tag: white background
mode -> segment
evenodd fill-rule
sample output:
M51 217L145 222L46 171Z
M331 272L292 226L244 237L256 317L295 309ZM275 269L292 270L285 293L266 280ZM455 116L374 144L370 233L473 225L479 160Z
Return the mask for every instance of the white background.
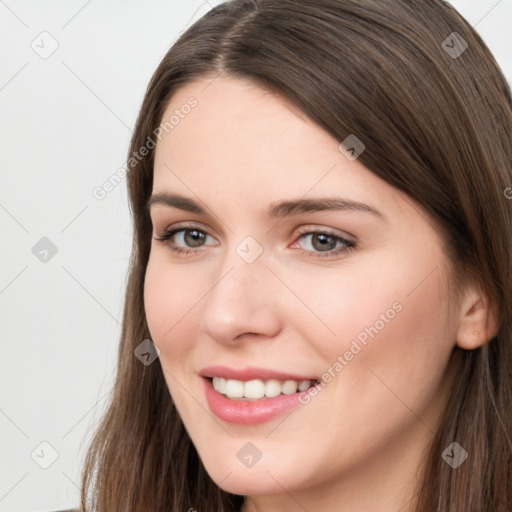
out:
M0 206L1 252L0 281L1 346L0 389L0 510L13 512L55 510L78 505L81 468L87 444L106 404L105 396L112 386L120 333L125 282L131 243L131 229L125 180L101 201L94 198L91 191L102 184L125 163L130 136L148 81L160 61L177 36L220 1L203 2L199 0L108 1L90 0L56 1L0 0L0 153L1 157ZM455 0L451 2L478 31L494 53L508 79L512 83L512 0ZM57 253L43 264L31 250L42 237L47 237L57 248ZM48 461L53 450L41 442L49 443L59 456L47 470L42 468L33 460ZM54 44L59 48L46 59L41 58L31 46L47 52Z

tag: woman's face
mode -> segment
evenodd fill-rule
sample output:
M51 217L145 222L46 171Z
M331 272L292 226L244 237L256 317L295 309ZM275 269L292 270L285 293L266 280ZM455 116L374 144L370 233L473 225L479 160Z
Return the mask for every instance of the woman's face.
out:
M164 114L163 123L175 115L156 146L153 193L150 209L154 238L169 229L178 231L165 242L153 238L145 282L145 309L152 339L160 351L159 360L170 392L186 428L210 476L222 488L238 495L294 494L295 498L315 489L354 484L364 478L368 489L386 485L393 478L406 488L423 456L422 451L435 432L447 390L448 360L455 342L456 325L449 313L446 258L442 252L440 234L420 206L368 170L353 153L340 151L340 142L282 99L244 80L218 77L211 82L201 79L177 91ZM364 145L364 134L353 133ZM303 389L317 381L315 388Z

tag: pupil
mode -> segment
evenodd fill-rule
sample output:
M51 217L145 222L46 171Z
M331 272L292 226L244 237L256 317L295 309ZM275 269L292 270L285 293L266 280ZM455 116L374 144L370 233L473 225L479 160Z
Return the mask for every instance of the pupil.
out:
M193 246L200 246L202 241L204 238L204 233L201 232L197 230L190 230L186 232L186 236L185 236L187 244Z
M333 237L329 235L323 234L315 234L313 240L313 244L314 246L316 241L320 241L320 250L325 251L325 250L334 249L336 243ZM331 242L329 243L328 239L331 239Z

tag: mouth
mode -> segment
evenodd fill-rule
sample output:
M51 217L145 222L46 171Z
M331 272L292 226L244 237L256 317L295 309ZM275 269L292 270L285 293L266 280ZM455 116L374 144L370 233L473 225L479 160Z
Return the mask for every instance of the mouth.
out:
M209 378L214 390L232 400L247 401L252 401L265 400L283 395L290 395L307 390L320 382L318 379L312 380L297 380L289 379L285 380L271 379L254 379L245 381L234 379L229 379L218 376Z
M229 423L248 425L255 425L267 422L284 413L302 403L301 395L306 394L309 389L319 384L321 380L315 377L295 375L257 368L237 369L218 366L203 369L200 374L203 381L207 402L211 412L220 419Z

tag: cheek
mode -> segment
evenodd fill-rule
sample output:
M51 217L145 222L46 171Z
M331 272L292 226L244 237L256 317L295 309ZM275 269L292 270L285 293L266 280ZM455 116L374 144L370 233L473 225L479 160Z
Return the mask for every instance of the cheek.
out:
M412 401L416 394L435 392L445 372L447 363L455 342L455 333L449 313L450 309L442 289L443 281L439 281L440 275L437 275L401 299L403 309L386 334L382 346L377 345L372 363L376 365L379 359L387 358L388 366L380 365L382 373L389 385L403 393L404 398L409 396Z
M191 338L183 334L183 329L190 325L190 318L195 314L193 305L197 303L200 297L198 291L192 286L187 286L187 280L184 280L183 273L178 269L173 270L164 262L160 256L155 257L151 256L146 271L144 287L144 307L149 330L152 338L164 355L172 349L173 354L186 350L184 341ZM168 342L173 339L173 343Z
M345 374L344 383L348 373L354 377L354 384L360 392L363 387L371 388L377 380L371 369L387 383L406 395L415 388L436 387L441 379L454 342L453 325L448 313L450 309L446 299L447 293L446 284L448 279L441 255L430 250L407 257L386 259L361 268L346 269L336 278L321 277L316 279L302 278L301 289L310 309L315 312L318 319L313 318L309 324L307 338L313 342L325 365L324 371L331 373L330 381L334 381L333 375Z
M313 272L308 275L304 273L287 276L287 282L292 283L294 290L301 299L306 308L290 300L301 315L305 338L315 345L323 360L327 362L349 349L355 339L362 348L374 337L381 336L400 315L403 308L399 300L404 297L401 291L402 283L387 272L380 275L376 272L372 272L371 267L360 264L334 270L330 272ZM383 268L375 263L374 267Z
M188 395L183 393L183 386L187 380L189 372L190 354L194 346L195 333L190 332L193 325L198 325L197 313L193 306L198 302L198 291L187 285L188 280L184 278L184 272L177 269L172 269L165 261L161 261L161 255L150 257L146 271L144 287L144 305L146 317L151 339L160 350L159 361L170 393L181 416L185 418L192 417L194 412L194 403L190 403Z
M342 376L335 385L339 393L343 394L349 404L360 400L361 410L370 411L385 425L392 413L398 418L411 416L411 411L420 416L430 407L436 394L440 391L449 357L454 345L452 327L445 296L445 276L441 274L440 267L427 280L421 281L427 272L411 267L402 269L402 276L394 280L393 288L381 287L383 280L379 280L379 288L373 288L371 301L365 301L364 314L356 313L344 316L350 328L343 343L345 360L349 360L343 369ZM424 422L433 422L432 418L427 414Z
M172 294L165 293L165 291L171 283L169 283L166 275L162 270L161 266L151 256L146 270L144 286L144 307L148 326L152 336L153 341L160 339L166 327L168 315L174 312Z

